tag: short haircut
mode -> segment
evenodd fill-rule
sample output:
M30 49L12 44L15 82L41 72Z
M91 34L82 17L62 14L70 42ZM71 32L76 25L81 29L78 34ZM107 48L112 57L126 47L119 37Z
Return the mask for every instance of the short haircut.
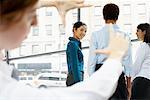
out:
M110 3L108 4L106 4L103 9L103 16L104 20L117 20L119 15L119 8L116 4Z
M77 22L73 25L73 33L75 28L76 31L78 27L79 28L81 26L85 25L86 27L86 24L82 22L79 21Z
M146 30L150 25L150 24L146 23L142 23L138 25L137 28L138 29L142 30L142 32Z

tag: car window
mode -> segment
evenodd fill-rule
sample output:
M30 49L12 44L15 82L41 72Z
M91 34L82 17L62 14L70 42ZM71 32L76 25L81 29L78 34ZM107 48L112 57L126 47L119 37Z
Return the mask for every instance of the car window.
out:
M33 78L32 77L28 77L28 80L33 80Z
M58 82L59 78L57 77L49 77L49 80L57 80Z
M20 77L20 80L26 80L26 77Z
M49 80L49 78L47 77L39 77L39 80Z
M61 78L61 81L66 81L66 78Z
M58 82L59 78L60 77L39 77L39 80L57 80Z

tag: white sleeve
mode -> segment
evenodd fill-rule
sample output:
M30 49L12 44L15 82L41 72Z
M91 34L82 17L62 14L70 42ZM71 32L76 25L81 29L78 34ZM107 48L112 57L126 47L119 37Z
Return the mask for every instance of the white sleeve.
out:
M90 77L86 80L82 82L75 84L72 88L84 91L90 91L92 93L98 94L100 99L101 100L106 100L113 94L116 89L116 88L118 81L119 77L121 74L123 70L123 67L121 63L116 60L112 59L107 59L101 68L97 71Z
M28 86L21 84L18 83L20 82L13 81L9 82L5 87L1 86L0 89L2 90L0 93L0 100L2 99L5 100L99 100L106 100L112 95L115 90L117 83L119 77L122 71L122 68L121 63L115 60L108 59L100 69L101 70L96 71L90 78L83 82L80 82L70 87L64 88L58 88L40 89L32 88Z
M137 50L136 54L135 61L132 66L132 67L131 71L132 69L131 73L132 71L131 75L133 79L139 72L145 59L147 54L148 54L147 51L148 49L149 51L149 46L147 49L147 44L144 43L142 44L141 45Z

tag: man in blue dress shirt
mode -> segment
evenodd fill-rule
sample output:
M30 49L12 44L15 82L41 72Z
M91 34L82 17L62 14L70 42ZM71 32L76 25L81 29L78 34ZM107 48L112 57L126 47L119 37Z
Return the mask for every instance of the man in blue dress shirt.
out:
M103 9L103 17L105 21L105 25L99 30L93 33L91 37L91 42L89 54L89 60L88 67L89 65L88 71L89 75L93 74L94 72L100 68L108 57L108 55L104 54L95 54L94 51L98 49L102 49L107 48L107 47L109 43L109 24L113 24L113 26L115 33L122 34L126 37L129 37L128 34L120 30L119 26L117 24L116 26L117 19L118 21L119 12L119 8L116 4L108 3L110 4L106 4ZM109 99L127 99L128 92L126 87L124 74L124 72L127 78L127 85L127 86L131 86L129 85L128 84L130 84L130 67L132 63L132 61L130 45L128 51L124 57L122 61L122 63L124 67L124 71L121 75L118 81L118 86L115 92L111 98Z

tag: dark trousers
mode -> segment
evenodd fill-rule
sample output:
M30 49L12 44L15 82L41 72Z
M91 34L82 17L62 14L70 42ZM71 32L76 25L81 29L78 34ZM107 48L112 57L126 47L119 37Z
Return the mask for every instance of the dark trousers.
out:
M84 72L82 71L81 70L80 75L82 79L78 81L75 80L72 72L69 72L67 76L66 82L66 86L70 86L78 82L83 81L84 77Z
M96 64L95 71L96 71L104 64Z
M117 87L114 93L109 99L110 100L127 100L128 95L128 91L126 85L124 74L125 73L122 73L119 78ZM96 64L96 66L95 71L96 71L104 64Z
M117 87L114 93L109 99L110 100L127 100L128 96L128 91L126 85L124 74L125 73L122 73L119 78Z
M131 93L131 100L150 100L150 80L146 78L142 77L138 77L133 80L133 81Z

